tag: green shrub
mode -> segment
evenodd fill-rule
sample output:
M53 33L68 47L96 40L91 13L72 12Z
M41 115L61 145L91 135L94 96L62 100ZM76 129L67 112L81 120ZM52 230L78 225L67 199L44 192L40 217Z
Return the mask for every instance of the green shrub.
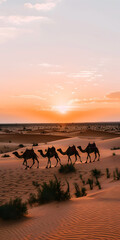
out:
M119 180L120 180L120 173L117 167L115 171L116 175L116 179Z
M26 147L22 144L18 144L20 145L17 147L21 148Z
M70 163L72 164L61 165L59 169L60 174L61 173L65 173L65 174L73 172L77 171L76 170L74 166L74 164Z
M32 185L36 187L37 188L41 185L36 181L32 181Z
M0 218L5 219L3 220L18 219L22 217L27 214L27 205L26 203L22 203L22 199L21 198L17 198L13 200L11 200L7 203L3 205L0 206Z
M114 170L113 173L113 179L116 180L116 175Z
M95 168L96 169L91 170L92 174L92 176L96 178L96 180L101 177L102 173L101 175L101 171Z
M40 185L40 187L37 186L37 197L33 194L32 193L28 200L30 202L28 203L36 202L40 204L48 203L54 201L63 201L68 200L70 199L70 195L69 184L66 180L67 186L67 190L65 191L64 192L61 188L61 181L58 181L57 177L55 175L55 180L50 180L49 183L44 182L44 183ZM33 185L36 187L36 184Z
M99 189L101 189L101 185L99 181L97 179L96 181L96 187L97 185Z
M33 146L38 146L38 143L33 143Z
M119 150L120 148L120 147L115 147L111 148L111 150Z
M80 197L86 196L86 188L82 188L80 189L78 184L76 183L74 183L75 191L75 195L78 199Z
M85 181L82 176L82 174L80 174L80 178L83 184L84 185L85 185Z
M75 195L77 198L81 197L81 192L79 187L77 183L74 183L75 191Z
M113 153L113 157L114 156L117 154Z
M106 168L106 174L107 178L110 178L110 173L108 168Z
M30 205L31 206L38 201L37 200L36 194L30 193L29 197L28 202Z
M89 184L90 188L91 191L93 188L93 179L88 179L87 184Z
M6 158L11 157L9 156L11 155L5 154L1 157Z

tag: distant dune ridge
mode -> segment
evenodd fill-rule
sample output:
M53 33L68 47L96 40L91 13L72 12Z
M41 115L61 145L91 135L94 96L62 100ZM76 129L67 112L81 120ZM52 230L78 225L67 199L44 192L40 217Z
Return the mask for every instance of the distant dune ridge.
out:
M39 159L40 165L39 170L36 163L33 169L24 170L24 166L22 166L23 159L18 159L12 154L13 148L9 149L9 158L3 158L1 153L0 156L0 204L3 204L11 198L22 197L23 201L27 200L31 192L35 194L36 190L31 181L36 181L39 183L47 182L51 179L53 179L55 174L59 180L61 180L63 189L66 189L66 178L70 185L71 200L66 202L59 203L55 203L29 208L27 218L16 222L4 222L0 219L0 239L3 240L36 240L40 239L51 240L71 239L76 240L82 239L84 240L89 239L94 240L98 239L113 240L120 239L120 213L119 209L120 201L120 181L114 180L113 177L113 172L117 167L120 171L120 149L116 150L111 150L111 148L120 147L120 137L118 133L118 124L114 131L110 129L107 131L111 134L105 138L104 130L100 131L100 137L99 132L97 128L97 136L87 135L87 129L85 135L81 137L73 135L80 131L79 126L77 132L75 126L71 131L71 127L67 126L67 128L60 136L57 131L57 138L55 134L55 128L43 131L48 131L43 138L46 141L37 142L38 146L33 147ZM83 162L82 164L78 159L75 165L76 171L67 175L59 173L59 166L54 169L55 159L51 159L52 165L52 169L45 169L47 162L47 158L42 158L38 152L39 149L43 149L44 153L48 146L53 146L57 149L61 147L64 152L68 146L76 145L75 146L81 145L83 149L86 147L89 142L95 142L101 154L100 160L89 164L85 164L86 158L87 155L82 153L78 150ZM88 178L91 178L91 170L96 168L101 171L102 175L99 179L102 189L98 191L98 187L94 185L93 190L90 191L89 184L84 185L87 191L87 196L76 199L74 194L75 190L74 185L75 181L81 188L83 185L80 175L81 175L86 184ZM16 141L17 142L7 143L10 147L13 143L18 149L20 155L26 148L30 149L33 143L36 139L32 142L26 142L24 148L18 148L20 142ZM10 139L10 133L8 133L8 139L2 135L6 134L1 131L0 134L1 145L7 146L5 141ZM58 154L63 164L67 163L68 158L59 154L59 151ZM106 168L109 168L110 178L106 178ZM19 135L18 131L13 129L12 135L14 131L14 138ZM27 133L25 130L20 134L26 137ZM32 165L32 160L28 160L29 165ZM37 130L34 128L31 134L33 137L33 132ZM62 139L62 134L67 137L67 138ZM95 156L91 153L92 161ZM94 130L90 129L88 129L88 133ZM49 135L51 139L49 143L48 135ZM74 155L71 160L74 162ZM70 139L68 137L70 131ZM114 134L118 135L116 138ZM111 127L114 128L115 125ZM54 136L52 141L52 136Z

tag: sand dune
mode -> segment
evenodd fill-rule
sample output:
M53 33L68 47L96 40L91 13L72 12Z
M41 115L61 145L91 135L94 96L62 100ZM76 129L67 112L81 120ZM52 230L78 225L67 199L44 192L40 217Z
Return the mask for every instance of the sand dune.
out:
M54 178L54 173L61 180L63 188L66 188L66 177L70 184L70 189L72 198L69 202L61 203L55 203L29 209L27 219L22 220L15 222L6 223L1 220L0 223L0 239L2 240L6 239L11 240L20 240L57 239L55 240L62 239L92 239L120 239L120 214L119 210L120 198L120 185L119 181L113 181L113 171L117 166L120 170L120 150L115 151L116 155L113 157L113 151L111 151L111 147L116 147L120 146L120 138L109 139L105 140L95 139L81 139L78 137L65 139L54 141L46 144L42 144L33 148L39 157L40 165L39 169L36 168L37 164L30 170L25 171L22 165L22 159L17 159L10 151L9 153L10 157L8 159L0 157L0 197L1 204L12 198L19 196L26 200L31 192L36 192L36 191L32 184L32 181L38 181L40 184L44 181L48 182L49 180ZM55 159L52 160L52 169L45 169L48 160L43 158L38 154L38 149L43 149L43 151L49 146L53 145L57 148L60 147L64 150L73 144L77 146L80 145L85 148L89 141L91 142L95 141L101 153L101 161L89 164L84 164L86 158L86 154L81 154L83 165L78 160L76 164L76 173L65 175L58 174L58 168L53 168L55 164ZM96 185L92 191L89 190L89 186L85 185L87 192L87 196L79 199L75 199L74 192L74 187L73 183L76 182L81 186L80 174L82 174L85 182L91 174L90 170L96 167L102 171L103 175L100 179L102 188L100 191ZM110 169L111 177L107 179L105 174L105 170L107 167ZM67 162L67 156L59 155L63 164ZM17 150L21 153L25 148ZM29 164L31 165L33 161L29 160ZM28 148L31 148L31 145L27 145ZM74 157L71 158L74 162Z

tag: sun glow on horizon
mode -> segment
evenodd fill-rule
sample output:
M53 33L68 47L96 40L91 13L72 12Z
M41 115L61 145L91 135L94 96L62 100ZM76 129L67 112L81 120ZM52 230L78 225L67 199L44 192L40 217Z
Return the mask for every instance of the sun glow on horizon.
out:
M68 110L68 106L62 105L58 106L55 106L52 108L53 110L58 112L62 114L66 114L67 113L69 109Z

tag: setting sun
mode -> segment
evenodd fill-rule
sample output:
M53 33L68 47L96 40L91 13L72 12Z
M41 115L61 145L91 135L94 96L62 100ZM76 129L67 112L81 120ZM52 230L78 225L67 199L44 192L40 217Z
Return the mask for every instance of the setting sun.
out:
M58 112L62 114L66 114L68 111L68 106L62 105L58 106L54 106L53 109L53 110Z

